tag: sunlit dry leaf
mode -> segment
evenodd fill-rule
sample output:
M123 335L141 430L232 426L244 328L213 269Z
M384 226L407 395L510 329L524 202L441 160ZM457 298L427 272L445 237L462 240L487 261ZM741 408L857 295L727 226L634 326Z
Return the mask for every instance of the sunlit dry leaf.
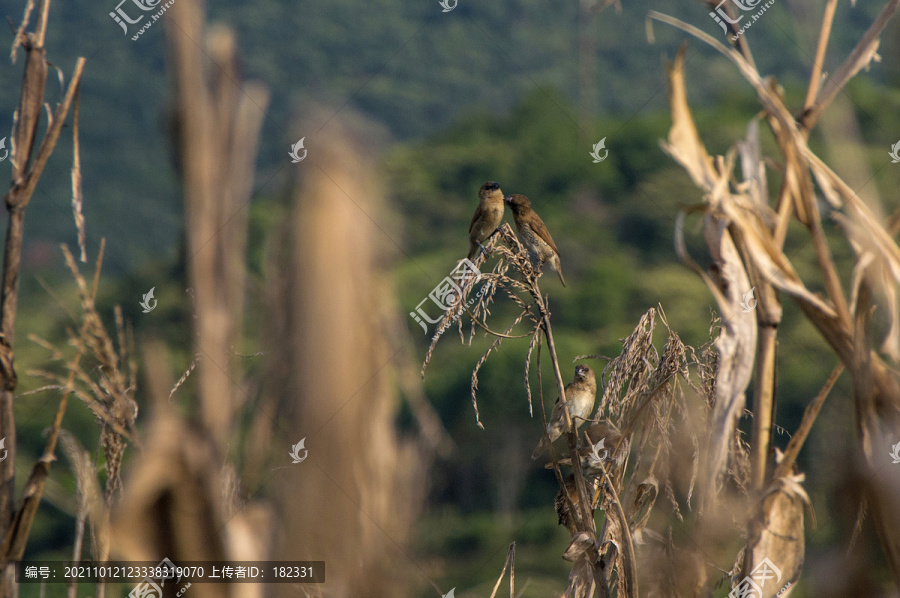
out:
M805 550L804 527L804 509L811 508L809 497L801 485L805 476L801 474L779 478L768 487L761 501L758 513L751 525L751 537L748 543L749 549L745 554L745 562L742 575L747 575L767 559L778 569L780 575L769 580L763 587L765 598L773 598L777 594L783 597L788 595L792 592L803 566Z
M741 160L741 168L744 182L738 186L739 190L748 196L760 214L770 215L766 172L765 163L762 158L759 135L759 123L758 119L753 119L748 123L745 141L739 141L737 145Z
M715 343L719 356L719 367L712 415L708 466L706 471L705 500L717 492L721 477L727 463L728 451L734 429L746 403L746 390L752 376L757 340L757 326L753 312L740 311L736 309L742 299L738 289L749 288L749 281L736 248L722 221L706 216L705 236L714 262L720 265L722 276L737 282L728 286L726 293L731 302L719 305L724 317L720 334Z
M73 109L73 163L71 171L72 191L72 206L78 237L78 243L80 251L80 261L84 263L87 261L86 248L85 220L83 214L83 200L79 134L79 120L80 92L76 90Z
M711 190L722 179L715 170L713 161L700 141L687 101L684 79L684 58L687 46L683 44L679 49L674 63L667 63L666 68L669 82L668 95L673 118L673 124L668 135L668 142L661 142L661 147L682 165L697 185L704 189Z

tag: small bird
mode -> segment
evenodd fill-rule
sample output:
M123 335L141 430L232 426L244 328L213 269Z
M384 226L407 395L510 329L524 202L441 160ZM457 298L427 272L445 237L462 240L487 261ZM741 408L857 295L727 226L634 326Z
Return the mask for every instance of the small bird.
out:
M561 268L558 249L544 223L535 211L531 209L530 201L525 195L515 194L505 198L506 203L510 205L519 235L528 252L533 267L539 272L543 263L549 263L557 273L563 286L566 287Z
M585 431L587 443L579 448L578 452L582 473L589 478L602 476L604 468L611 476L615 467L621 466L624 461L627 449L619 446L622 436L618 428L607 419L603 419L598 422L591 424ZM571 458L564 458L557 461L562 466L571 466ZM548 469L553 467L552 462L546 466Z
M594 371L588 366L580 363L575 369L575 379L565 387L565 394L569 415L577 428L589 417L595 403L597 386ZM532 459L536 459L548 448L549 444L561 436L566 430L566 423L563 411L562 401L559 397L556 402L546 429L547 435L543 436L532 454Z
M558 525L564 525L573 536L576 532L575 520L570 512L569 507L562 489L557 492L554 504L558 517ZM565 481L565 490L574 506L579 505L579 499L576 486L574 474L569 474Z
M591 446L596 446L602 441L604 441L604 446L609 452L610 457L620 443L622 436L620 431L612 422L607 419L603 419L593 423L586 429L585 434Z
M473 259L479 250L483 249L482 244L490 238L501 224L505 209L504 202L504 196L497 182L489 181L482 186L479 191L479 204L473 216L469 229L469 239L470 247L468 259Z
M615 466L621 465L625 458L625 452L619 447L619 443L622 439L622 434L614 424L607 419L602 419L598 422L593 423L583 432L588 442L578 448L578 458L581 463L581 471L587 476L594 476L603 475L603 470L600 466L601 462L608 472ZM573 462L570 458L566 457L558 461L560 465L571 467ZM553 470L553 463L548 463L545 468Z

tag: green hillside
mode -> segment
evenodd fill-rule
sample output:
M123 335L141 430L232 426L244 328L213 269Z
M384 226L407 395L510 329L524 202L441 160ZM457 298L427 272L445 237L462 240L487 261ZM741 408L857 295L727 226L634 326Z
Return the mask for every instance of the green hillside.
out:
M704 284L675 258L672 229L679 211L702 200L690 179L659 147L671 123L666 104L664 59L673 57L685 35L656 22L654 44L646 39L647 10L667 11L717 36L721 33L700 2L670 7L643 0L598 13L593 24L596 66L590 91L597 100L587 116L580 112L577 2L558 5L531 0L479 3L462 0L454 11L443 14L437 1L285 2L211 2L210 16L235 27L247 77L264 82L273 94L262 133L251 219L249 258L252 276L261 274L265 240L284 217L290 145L303 136L310 153L329 130L327 119L308 130L297 124L312 104L339 118L343 109L362 112L386 132L376 147L393 214L377 222L394 247L391 264L401 309L411 312L467 251L466 229L482 182L497 179L505 192L527 194L552 232L561 252L568 288L546 276L560 356L566 369L577 354L616 355L642 312L661 304L672 329L695 348L707 341L715 304ZM132 42L108 16L114 1L91 6L55 3L47 43L52 61L68 74L77 56L89 57L81 92L81 147L89 255L96 256L101 237L108 239L99 301L106 316L120 303L139 334L151 330L170 344L180 367L190 363L178 166L172 159L162 24ZM434 472L429 493L431 506L415 545L425 556L456 557L446 575L482 584L496 578L509 537L523 541L522 565L544 570L551 586L568 570L557 559L567 539L550 507L557 484L551 473L530 462L517 463L501 489L496 472L510 466L502 456L504 443L530 443L540 426L529 417L521 371L528 342L512 342L480 372L481 418L490 435L476 428L469 393L471 370L489 342L482 337L466 347L451 333L439 346L425 382L427 394L458 447ZM62 267L57 244L76 242L70 204L71 128L67 128L29 208L19 329L59 342L71 322L45 285L72 303L77 291ZM726 59L692 40L686 74L700 132L710 151L725 154L759 109L754 93ZM879 52L893 56L850 84L844 96L856 113L864 153L880 163L900 134L900 24L894 22ZM793 105L801 105L816 34L794 24L817 21L819 11L782 1L749 33L760 72L774 75ZM817 392L833 365L830 351L788 301L778 351L793 357L779 370L778 424L795 430L807 400ZM841 3L825 71L835 69L874 17L878 5ZM62 504L40 511L29 548L33 555L59 556L75 524ZM18 403L19 435L35 439L20 458L37 457L53 400L42 394ZM22 65L0 65L0 136L11 128ZM871 183L890 210L899 205L900 167L876 169ZM31 367L47 367L47 354L19 337L17 360ZM815 255L807 243L789 244L787 252L799 267L814 271ZM76 432L92 429L94 419L80 406L71 407L65 424ZM140 318L139 297L153 286L161 308L152 319ZM821 460L812 466L800 457L811 484L828 489L828 470ZM689 250L700 263L707 258L696 221L688 221ZM836 401L825 406L822 421L850 421L851 406ZM406 320L419 357L425 354L428 340L411 317ZM603 137L608 158L595 164L588 152ZM821 436L812 438L810 450L840 450ZM23 2L4 4L3 15L18 21ZM835 143L814 132L812 145L826 153ZM19 373L22 393L42 384ZM849 274L851 250L834 256ZM499 306L494 320L506 322L515 314ZM768 181L771 193L781 181L774 164ZM256 330L249 330L246 351L253 352ZM70 490L75 484L66 472L59 482ZM10 44L14 35L4 28L0 41ZM775 143L763 126L763 146ZM778 434L775 445L784 447L788 436ZM500 565L482 568L489 556ZM834 392L847 393L844 379Z

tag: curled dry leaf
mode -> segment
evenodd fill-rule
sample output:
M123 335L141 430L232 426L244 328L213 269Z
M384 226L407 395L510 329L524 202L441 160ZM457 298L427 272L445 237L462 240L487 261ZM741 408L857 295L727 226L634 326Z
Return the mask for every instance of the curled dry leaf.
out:
M579 532L574 536L563 556L565 560L574 563L569 576L569 583L563 598L586 598L590 596L609 596L606 581L602 576L603 567L599 566L600 557L596 537L590 532Z
M800 575L804 560L805 543L804 534L804 509L808 507L815 523L809 498L801 484L805 475L799 474L780 477L769 485L759 504L759 510L750 527L751 536L748 543L742 576L747 575L768 560L776 569L772 578L763 586L764 596L768 598L778 595L789 596Z
M591 533L582 531L575 534L563 555L564 559L571 562L575 562L579 558L589 551L597 551L596 537Z
M641 482L636 488L633 500L629 510L629 522L630 530L636 544L644 544L643 532L651 513L658 494L658 483L655 477L650 475Z

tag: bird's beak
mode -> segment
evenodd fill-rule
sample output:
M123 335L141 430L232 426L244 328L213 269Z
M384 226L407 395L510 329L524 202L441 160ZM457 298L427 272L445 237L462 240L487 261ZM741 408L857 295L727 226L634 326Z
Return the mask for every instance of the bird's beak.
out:
M511 196L505 196L504 198L504 202L511 205Z

